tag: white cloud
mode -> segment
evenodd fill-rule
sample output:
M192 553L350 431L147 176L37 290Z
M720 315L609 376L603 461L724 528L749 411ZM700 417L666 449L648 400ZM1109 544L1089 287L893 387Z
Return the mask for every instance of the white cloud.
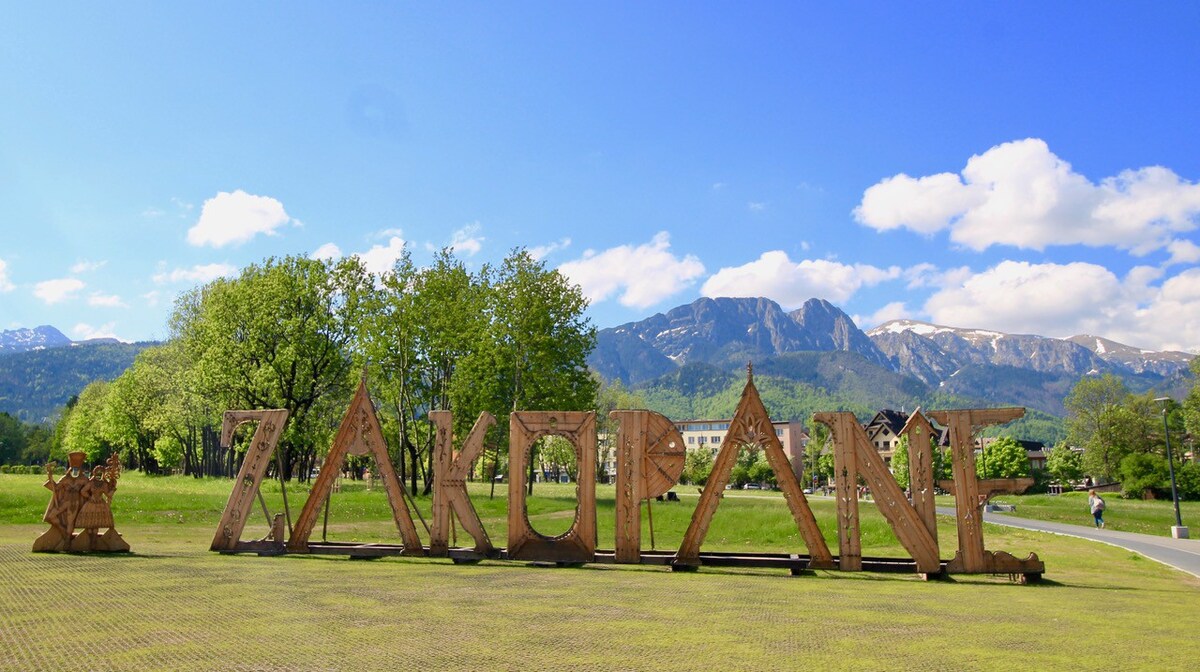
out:
M39 282L35 285L34 294L37 298L50 305L74 298L74 294L85 287L85 283L75 278L63 278Z
M95 262L86 260L82 260L74 264L70 269L71 274L79 274L98 270L106 265L108 261L103 261Z
M1185 264L1194 264L1200 261L1200 246L1188 240L1173 240L1167 245L1167 249L1170 255L1169 265L1184 263Z
M891 320L908 318L912 313L903 301L889 303L876 311L872 315L864 316L856 315L852 317L856 325L863 330L867 330Z
M161 293L155 289L142 295L142 297L145 301L148 307L158 307L161 296Z
M13 290L15 286L10 280L8 275L7 264L6 260L0 259L0 293L9 292Z
M403 253L406 242L403 238L394 236L390 238L386 246L374 245L367 252L356 254L369 272L380 275L390 272L396 260L400 258Z
M1084 333L1104 336L1139 348L1200 351L1200 268L1190 268L1157 284L1163 277L1162 269L1138 265L1122 279L1103 266L1080 262L1064 264L1006 261L935 293L925 302L924 311L932 322L952 326L994 329L1010 333L1028 333L1059 337Z
M128 307L126 303L117 295L105 295L99 292L93 292L88 299L88 305L95 307L124 308Z
M481 227L477 221L454 232L450 245L450 247L455 253L464 252L469 256L473 256L482 250L482 242L487 239L477 235Z
M151 277L156 284L174 283L178 282L207 283L219 277L231 277L237 273L237 269L229 264L213 263L214 264L197 265L187 268L176 268L169 271L163 270Z
M78 323L72 329L72 334L75 340L86 340L98 338L109 338L128 342L116 335L114 331L115 326L115 322L110 322L95 328L85 323Z
M332 260L341 258L343 254L340 248L332 242L328 242L321 246L309 255L311 259L322 260Z
M704 273L704 266L694 255L687 255L681 259L670 252L669 234L664 231L656 234L649 243L637 246L623 245L597 253L593 250L586 250L582 258L562 264L558 269L573 282L579 285L590 301L596 302L605 300L620 291L619 302L626 307L647 308L677 293L691 284Z
M385 239L395 237L403 237L404 235L402 229L398 228L388 228L374 234L374 238Z
M232 193L220 192L203 204L200 216L195 225L187 231L187 239L190 244L196 246L210 245L214 247L244 243L259 234L276 235L276 229L293 221L286 212L281 202L273 198L248 194L240 189Z
M761 212L765 210L767 206L767 204L763 202L754 202L752 201L747 203L747 209L753 212Z
M1200 185L1183 180L1171 170L1157 166L1126 171L1095 183L1073 170L1069 164L1052 153L1044 141L1032 138L999 145L969 159L960 176L949 172L915 179L901 173L868 188L853 215L860 223L881 231L904 227L927 235L948 228L952 240L978 251L997 244L1040 250L1053 245L1114 246L1140 256L1171 244L1175 233L1194 230L1200 218Z
M533 259L540 260L555 252L565 249L571 245L572 241L570 237L565 237L560 240L546 245L536 246L527 250Z
M763 253L757 260L740 266L722 268L704 283L700 294L710 297L768 297L787 307L797 307L811 297L820 297L836 303L846 301L861 288L900 277L902 270L898 267L880 268L863 264L848 265L828 260L811 260L791 261L786 252L777 250Z

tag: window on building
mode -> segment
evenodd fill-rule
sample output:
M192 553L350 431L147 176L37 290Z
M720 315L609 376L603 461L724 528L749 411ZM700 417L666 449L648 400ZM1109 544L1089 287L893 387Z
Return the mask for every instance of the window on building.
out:
M701 437L698 437L698 442L699 444L703 444L707 443L707 437L703 436L699 436Z
M721 439L719 436L712 436L711 438L711 442L714 443L720 443Z
M688 443L691 444L695 444L695 437L693 436L689 436L688 439Z

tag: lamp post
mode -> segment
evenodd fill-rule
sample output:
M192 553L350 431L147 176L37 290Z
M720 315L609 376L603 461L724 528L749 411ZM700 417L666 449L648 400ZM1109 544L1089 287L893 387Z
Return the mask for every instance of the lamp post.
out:
M1188 539L1188 528L1182 524L1172 456L1167 417L1170 399L1169 397L1161 397L1153 400L1162 404L1162 411L1164 426L1164 434L1171 486L1172 497L1174 508L1176 525L1172 527L1172 537L1179 539Z

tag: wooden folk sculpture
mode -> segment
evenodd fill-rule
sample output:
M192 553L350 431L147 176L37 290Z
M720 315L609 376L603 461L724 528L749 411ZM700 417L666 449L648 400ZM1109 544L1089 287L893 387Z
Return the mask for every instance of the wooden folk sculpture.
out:
M47 480L43 485L53 493L43 518L51 527L33 543L34 552L126 552L131 549L115 529L111 506L112 496L116 489L120 471L119 457L115 452L105 464L96 466L90 477L86 476L83 468L85 453L73 452L68 455L69 466L62 478L55 482L53 463L47 465Z
M597 540L595 472L596 468L596 445L595 412L545 412L512 412L510 419L508 542L508 559L538 560L570 564L594 562ZM576 515L570 530L556 537L547 537L535 531L528 520L526 497L527 471L533 446L538 439L550 435L561 436L569 440L575 449L578 467Z
M288 541L288 551L305 552L309 547L309 540L317 519L320 508L330 496L336 479L341 470L347 454L360 456L369 454L375 458L377 472L380 477L393 513L394 521L403 541L403 555L425 555L425 549L418 535L410 512L404 500L403 485L399 480L392 465L374 406L367 391L364 378L360 383L335 437L325 461Z
M596 417L594 412L514 411L510 416L508 548L495 549L468 495L465 480L484 448L484 435L496 419L483 412L456 453L452 438L453 417L449 411L431 411L430 418L436 429L433 466L433 516L428 550L422 546L387 452L373 404L361 382L285 549L279 516L267 541L239 542L241 530L287 417L286 411L242 411L226 413L225 443L237 422L261 420L213 543L213 550L263 552L265 543L278 552L345 552L356 558L399 554L450 557L457 562L493 557L572 564L595 562L610 557L617 563L662 563L683 571L704 565L788 567L793 573L815 569L913 571L925 577L954 573L1010 574L1036 580L1045 568L1033 553L1026 560L984 549L981 508L991 493L1023 491L1031 479L977 479L974 470L973 438L976 428L1020 418L1023 408L914 412L900 433L908 438L912 500L905 494L851 412L815 413L815 420L830 428L834 444L838 556L830 551L748 371L748 380L679 549L672 554L641 549L641 502L670 490L682 474L685 452L682 438L670 419L647 410L622 410L611 413L620 426L616 438L615 552L597 551L596 472ZM750 445L765 453L808 554L702 553L700 549L741 450ZM373 455L404 545L308 543L319 508L326 503L346 454ZM554 538L540 534L529 524L526 491L531 452L539 438L550 435L565 437L575 449L578 467L575 517L570 530ZM930 418L949 428L954 479L935 483L956 495L959 551L946 563L940 559L934 502L933 440L936 433ZM860 479L871 488L878 508L912 559L862 558L858 492ZM56 494L45 516L53 528L44 535L51 546L70 536L77 522L62 510L79 511L94 495L73 471L51 487ZM455 518L475 540L474 549L450 548L450 534ZM92 525L108 520L90 510L80 520Z

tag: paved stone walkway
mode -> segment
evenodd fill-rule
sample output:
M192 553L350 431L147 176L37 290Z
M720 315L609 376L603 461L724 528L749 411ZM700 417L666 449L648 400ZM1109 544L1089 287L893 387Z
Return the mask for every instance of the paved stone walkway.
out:
M984 513L985 522L1088 539L1124 548L1200 578L1200 539L1176 539L1166 536L1159 536L1096 528L1091 526L1065 524L1024 518L998 513ZM954 516L954 509L947 507L939 507L937 513Z

